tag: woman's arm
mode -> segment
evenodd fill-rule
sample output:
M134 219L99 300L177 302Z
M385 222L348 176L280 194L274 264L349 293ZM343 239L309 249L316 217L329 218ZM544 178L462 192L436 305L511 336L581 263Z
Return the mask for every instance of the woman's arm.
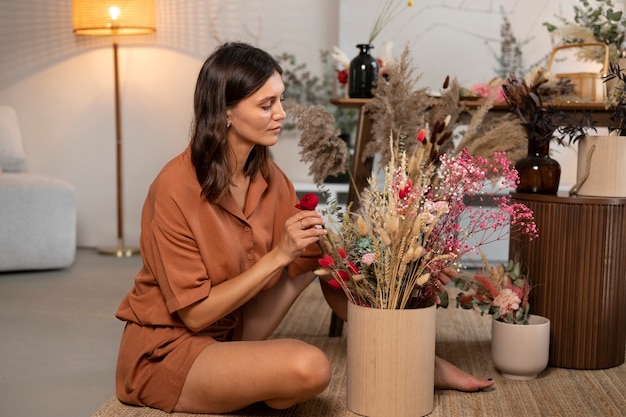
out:
M314 211L302 211L286 220L284 230L279 243L248 270L239 275L212 287L209 296L178 311L180 317L187 327L194 331L200 331L240 307L256 295L274 279L279 277L283 269L303 252L309 245L313 244L326 234L326 230L315 226L323 225L324 221L320 214Z

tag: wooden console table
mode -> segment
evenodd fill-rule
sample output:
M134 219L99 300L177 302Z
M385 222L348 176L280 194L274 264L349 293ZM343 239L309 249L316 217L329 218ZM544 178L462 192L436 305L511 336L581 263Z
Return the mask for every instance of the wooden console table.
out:
M365 104L369 103L372 99L350 98L334 98L329 101L338 107L351 108L358 109L359 114L355 139L354 153L350 169L354 184L350 183L348 198L348 202L353 202L355 208L358 203L358 196L365 187L371 174L373 166L373 159L369 158L363 162L363 157L365 148L372 139L371 127L372 127L371 119L368 115L365 109Z
M613 112L611 109L607 109L604 102L579 102L543 102L544 108L549 106L566 113L570 113L583 111L587 111L591 112L591 116L597 126L608 126L612 124L610 118ZM496 102L486 115L489 117L496 117L510 113L509 105L505 102ZM467 110L475 110L485 103L485 99L479 99L477 100L461 100L460 103ZM463 120L470 120L468 118L463 117Z
M372 139L371 127L372 122L364 106L373 99L351 98L333 98L329 101L338 107L353 108L358 109L359 113L355 142L354 154L350 170L356 186L350 183L350 189L347 201L351 201L356 205L358 201L358 194L364 189L371 174L374 161L370 158L364 161L363 156L365 148ZM597 126L609 126L612 110L606 108L604 102L547 102L543 106L551 106L564 112L589 111ZM484 103L485 99L477 100L461 100L460 104L467 110L461 116L461 121L470 121L467 112L478 109ZM488 113L488 117L498 117L510 113L509 105L505 102L496 102Z
M573 197L550 195L515 193L511 197L516 201L525 204L534 211L540 237L530 242L526 239L510 240L509 259L519 259L527 270L533 289L530 295L531 313L545 316L551 320L551 341L549 365L559 367L578 369L602 369L621 365L625 361L626 338L626 280L624 276L626 269L626 198Z

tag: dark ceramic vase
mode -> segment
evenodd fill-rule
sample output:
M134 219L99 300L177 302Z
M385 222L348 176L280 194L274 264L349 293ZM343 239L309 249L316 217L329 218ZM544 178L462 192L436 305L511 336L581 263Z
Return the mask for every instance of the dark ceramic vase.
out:
M515 167L518 172L520 181L516 189L517 192L526 193L551 194L556 194L558 190L561 172L560 164L550 156L550 141L540 140L530 134L528 136L528 152L527 156L521 159L516 163Z
M370 54L370 50L374 47L370 44L358 44L359 54L350 62L348 81L348 93L350 98L372 98L372 90L376 85L378 73L378 61Z

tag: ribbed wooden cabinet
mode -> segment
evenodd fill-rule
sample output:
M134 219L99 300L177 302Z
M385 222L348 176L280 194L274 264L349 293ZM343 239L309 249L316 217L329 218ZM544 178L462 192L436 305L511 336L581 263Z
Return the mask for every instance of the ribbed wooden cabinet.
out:
M524 204L533 209L540 237L530 242L526 239L511 240L509 250L510 259L518 258L526 268L533 287L530 298L531 313L545 316L551 320L551 339L549 365L559 367L578 369L603 369L621 365L625 361L626 338L626 198L570 197L566 196L514 193L511 197L516 201Z

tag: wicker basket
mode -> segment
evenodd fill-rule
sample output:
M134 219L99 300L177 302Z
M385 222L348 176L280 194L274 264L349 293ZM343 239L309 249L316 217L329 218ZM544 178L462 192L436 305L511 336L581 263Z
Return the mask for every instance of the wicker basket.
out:
M608 73L609 65L609 50L607 45L599 42L590 42L588 43L578 43L559 46L553 49L549 58L547 69L550 73L556 53L561 50L570 48L593 47L603 47L605 51L603 65L601 72L589 72L561 73L553 74L559 78L566 78L571 80L574 85L574 94L579 97L581 101L604 102L606 97L606 88L603 82L603 76Z

